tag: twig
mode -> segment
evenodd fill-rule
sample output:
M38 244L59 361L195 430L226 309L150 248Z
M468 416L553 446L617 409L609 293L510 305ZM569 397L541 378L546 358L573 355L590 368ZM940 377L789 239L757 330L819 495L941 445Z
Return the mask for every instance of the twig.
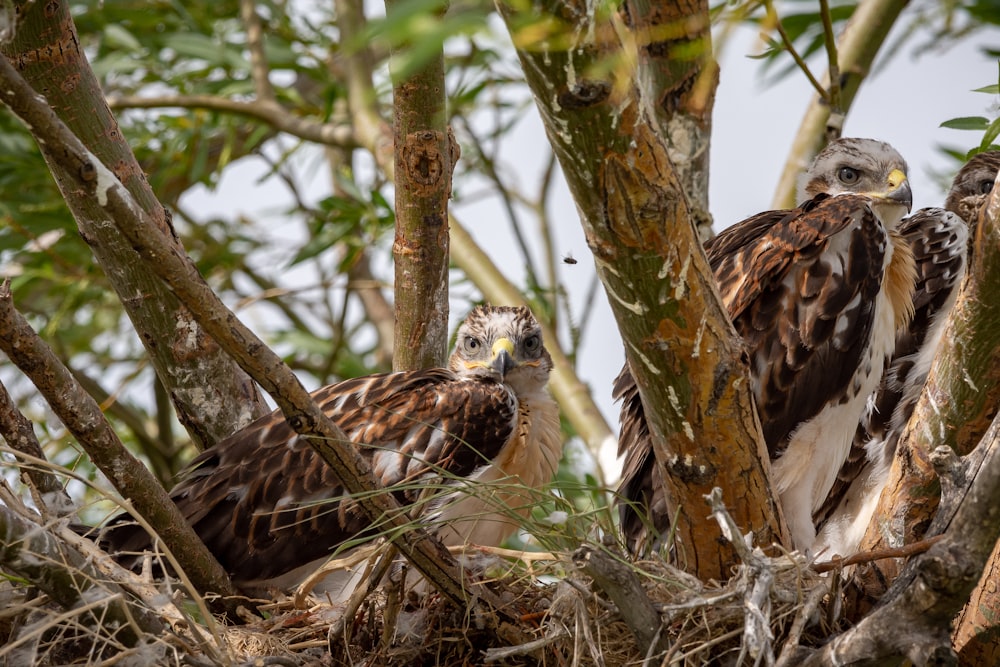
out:
M562 627L557 627L554 631L541 638L522 644L515 646L496 648L489 648L484 651L483 663L499 662L516 656L527 655L554 643L570 634L566 628Z
M34 433L32 422L25 417L17 407L4 385L0 381L0 434L11 448L38 461L47 461L44 453ZM22 473L26 474L40 495L44 508L57 516L66 516L76 511L75 505L56 476L43 465L31 464L22 457L17 456L22 465Z
M762 659L766 665L773 665L775 660L773 650L773 634L770 629L771 600L770 596L774 578L774 572L768 560L758 548L751 549L744 539L739 529L725 507L722 498L722 490L715 486L705 497L711 508L713 516L719 524L724 536L733 544L734 549L742 562L740 576L745 579L744 594L745 621L740 656L740 663L744 654L748 653L759 663Z
M878 52L899 15L907 5L909 0L869 0L860 3L841 34L838 47L838 64L841 74L841 107L844 114L848 112L862 82L866 78ZM821 147L831 110L824 97L817 96L810 103L797 132L780 178L773 201L773 208L788 208L795 205L798 177Z
M837 139L841 136L845 115L841 105L841 89L838 51L829 6L829 0L820 0L820 10L824 31L824 40L827 53L828 63L829 88L825 96L830 108L830 115L827 122L826 133L827 142Z
M256 9L254 0L240 0L240 15L246 29L248 47L251 65L251 75L253 79L257 98L263 101L275 101L275 96L274 90L269 79L269 67L265 56L263 30L261 21Z
M776 663L777 667L786 667L795 664L796 652L799 648L799 642L807 624L820 605L827 593L827 588L823 586L816 586L808 594L804 603L798 610Z
M942 534L899 547L889 547L857 553L847 558L834 558L830 560L813 564L812 569L818 573L822 573L862 563L866 563L889 558L905 558L925 552L942 539Z
M645 654L653 645L653 655L663 654L670 648L667 636L659 631L662 624L659 614L645 592L633 568L606 552L585 544L573 553L573 562L582 569L617 607L620 614L634 636L641 651Z
M793 42L787 34L775 9L771 0L765 0L764 5L768 16L781 38L783 45L798 67L802 71L818 94L825 101L829 101L829 93L823 85L815 78L808 65L795 48ZM825 4L825 0L821 0L821 4Z
M204 109L240 115L262 121L277 130L305 140L325 145L343 148L351 148L357 146L350 126L327 123L321 123L294 115L290 110L275 102L265 100L239 101L212 95L165 95L156 97L124 96L112 96L107 99L108 104L113 110L168 108L172 107L192 109Z

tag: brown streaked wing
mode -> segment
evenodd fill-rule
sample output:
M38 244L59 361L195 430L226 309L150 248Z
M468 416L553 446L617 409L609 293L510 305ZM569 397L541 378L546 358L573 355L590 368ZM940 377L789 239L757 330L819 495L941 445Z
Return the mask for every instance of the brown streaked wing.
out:
M277 411L205 451L191 463L191 472L170 494L202 538L235 580L272 578L327 555L346 540L376 534L378 530L345 495L343 484L304 440L294 432ZM488 380L462 379L444 368L421 371L376 375L347 381L317 390L313 395L320 406L363 451L380 483L391 488L401 502L411 501L418 493L404 483L441 470L453 476L467 476L490 461L510 438L515 424L516 400L505 386Z
M763 432L772 458L781 454L788 438L796 426L816 415L825 404L843 398L861 360L871 332L871 315L881 284L882 265L889 238L862 196L842 195L810 200L740 246L733 244L713 245L709 251L728 310L750 354ZM721 247L732 250L728 255L719 255Z
M627 363L614 382L613 398L621 401L620 415L619 456L623 457L621 481L618 488L618 505L621 529L630 553L642 553L657 546L657 536L665 534L670 527L671 518L665 490L656 461L648 425L637 386ZM648 535L647 526L652 526L655 531L652 538Z

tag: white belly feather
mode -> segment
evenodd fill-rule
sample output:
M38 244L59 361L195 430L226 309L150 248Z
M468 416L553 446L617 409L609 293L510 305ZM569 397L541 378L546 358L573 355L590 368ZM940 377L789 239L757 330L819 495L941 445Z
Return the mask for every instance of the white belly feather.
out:
M878 387L886 360L893 352L897 315L886 289L880 290L874 308L874 324L870 339L871 343L863 353L855 376L848 385L848 391L859 390L845 403L834 402L826 405L814 418L801 424L792 435L785 452L771 464L774 480L795 547L803 551L812 547L816 534L812 516L822 505L835 482L837 474L848 455L853 441L854 427L859 421L869 397Z

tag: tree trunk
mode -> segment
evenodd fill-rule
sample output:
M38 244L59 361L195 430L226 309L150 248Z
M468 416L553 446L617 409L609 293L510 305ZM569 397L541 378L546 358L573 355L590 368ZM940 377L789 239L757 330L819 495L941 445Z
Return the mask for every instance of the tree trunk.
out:
M765 546L780 540L781 531L767 476L767 455L752 406L745 364L739 363L741 345L722 307L693 223L691 201L653 121L669 126L675 119L698 139L691 148L707 147L708 122L715 83L715 66L711 63L707 2L628 6L629 16L605 15L584 4L539 0L528 6L499 3L548 134L580 212L584 230L626 346L626 355L642 397L673 506L678 508L676 553L683 567L703 578L725 578L736 559L708 514L703 495L719 485L737 523ZM689 160L688 183L708 183L695 160ZM639 63L637 80L631 79L635 59Z

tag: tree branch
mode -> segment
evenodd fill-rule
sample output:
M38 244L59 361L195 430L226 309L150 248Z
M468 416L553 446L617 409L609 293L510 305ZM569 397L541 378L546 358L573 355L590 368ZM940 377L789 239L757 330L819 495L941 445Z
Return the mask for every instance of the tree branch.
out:
M349 148L356 146L350 126L331 123L322 123L293 115L291 111L278 103L261 100L241 101L210 95L167 95L152 97L114 95L107 98L108 106L114 110L172 108L203 109L248 117L266 123L276 130L304 140L324 145Z
M663 626L660 615L646 594L632 565L601 550L585 544L573 553L573 564L583 570L615 605L635 639L641 652L651 661L661 657L670 647L668 634Z
M4 385L0 382L0 434L11 449L26 455L38 461L47 461L44 453L35 435L32 422L21 413ZM49 470L19 458L22 464L22 475L26 475L40 495L45 510L50 511L57 516L65 516L76 511L75 505L56 476ZM0 287L0 299L3 299L3 287Z
M200 591L212 591L228 597L236 594L226 573L198 537L159 483L145 467L126 449L110 426L94 399L80 386L54 353L37 335L14 307L8 280L0 286L0 347L15 365L31 379L57 416L87 453L91 460L107 477L122 496L131 499L135 507L157 530L159 535ZM0 73L6 96L23 92L13 88L7 61L0 58ZM235 610L235 601L223 603Z
M118 419L131 431L140 451L150 462L151 467L163 486L168 486L175 480L180 464L179 457L149 432L145 418L135 410L118 400L112 400L109 406L104 405L111 396L97 381L74 368L68 367L73 376L85 391L93 397L106 413Z
M261 20L257 13L254 0L240 0L240 15L246 30L248 51L250 56L251 73L254 83L256 96L259 101L275 102L275 93L269 78L269 70L264 47L264 35Z
M392 130L378 112L372 78L373 58L369 45L365 44L353 49L340 49L333 57L342 59L348 93L347 101L357 143L366 148L373 156L376 163L390 181L394 180L394 151ZM344 35L362 35L366 27L363 0L334 0L338 26Z
M775 9L771 0L765 0L764 4L768 19L773 24L781 39L784 47L795 63L805 76L822 101L829 103L829 97L827 89L816 79L808 65L795 48L793 42L789 37ZM828 11L824 18L824 28L826 28L827 20L829 15ZM821 5L825 6L825 0L821 0Z
M448 339L448 264L449 260L448 201L451 195L453 168L459 157L459 147L447 125L443 50L427 57L425 64L404 79L393 73L394 121L393 125L396 231L393 254L395 272L394 299L395 319L393 361L393 370L412 370L445 365ZM390 72L400 70L403 62L412 56L410 48L404 46L391 49ZM402 10L403 0L386 0L387 20Z
M840 138L844 121L844 112L841 101L841 82L838 52L828 0L820 0L820 11L824 32L824 39L827 55L829 88L825 96L825 100L830 108L830 114L826 128L826 142Z

